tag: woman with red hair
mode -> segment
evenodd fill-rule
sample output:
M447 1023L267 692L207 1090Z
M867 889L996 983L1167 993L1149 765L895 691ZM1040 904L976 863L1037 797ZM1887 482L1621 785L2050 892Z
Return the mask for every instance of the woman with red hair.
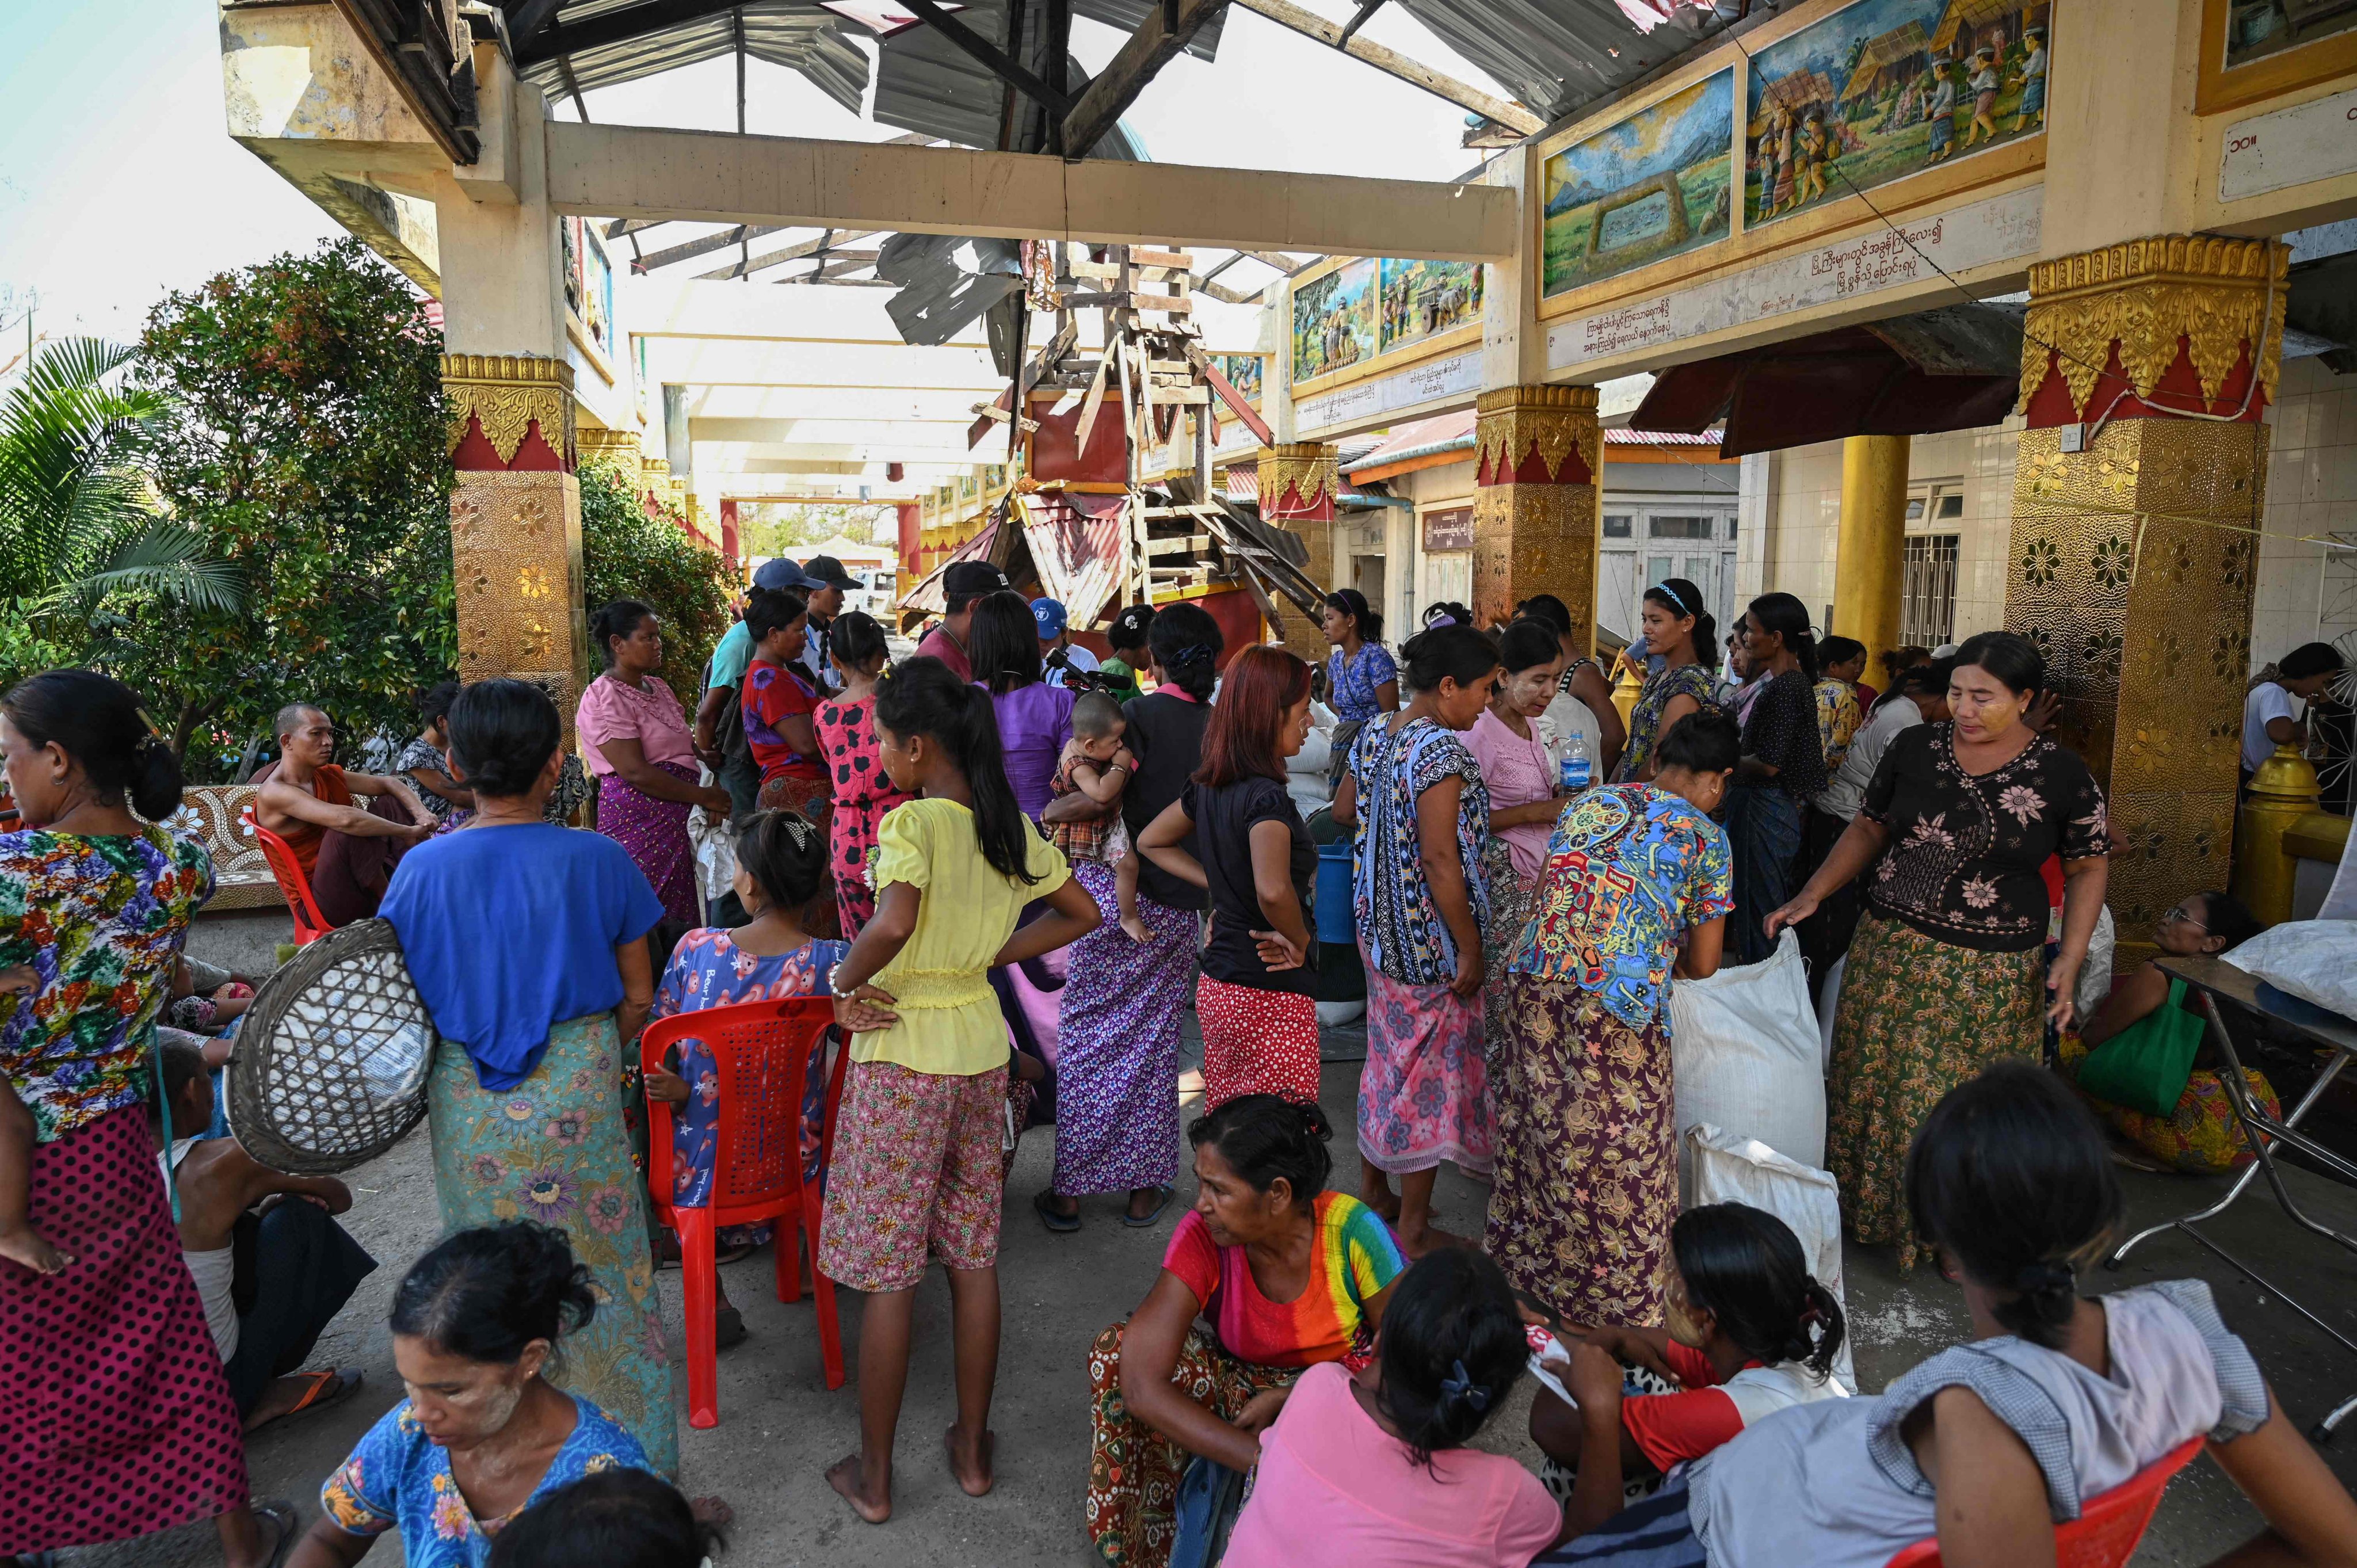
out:
M1316 852L1286 786L1285 760L1299 752L1309 728L1310 668L1280 647L1258 646L1243 650L1229 667L1205 736L1202 762L1178 799L1138 835L1140 853L1172 875L1208 891L1212 916L1210 939L1201 955L1196 1009L1202 1035L1206 1111L1243 1094L1266 1093L1297 1102L1315 1102L1319 1092L1318 1022L1307 961L1314 947L1306 920ZM1183 847L1192 833L1200 859Z

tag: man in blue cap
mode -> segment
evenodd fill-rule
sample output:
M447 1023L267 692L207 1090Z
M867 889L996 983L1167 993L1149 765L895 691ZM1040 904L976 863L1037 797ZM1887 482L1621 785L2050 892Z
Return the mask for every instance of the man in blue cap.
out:
M736 703L753 650L752 638L740 615L716 645L708 668L706 684L695 712L692 741L699 757L713 769L719 783L729 792L734 806L733 816L740 819L754 810L759 785L759 769L752 761ZM827 585L805 575L793 561L780 558L763 562L753 576L752 592L791 591L806 598Z
M1068 675L1073 671L1092 672L1100 667L1099 659L1087 649L1070 641L1067 610L1060 601L1044 596L1030 602L1043 656L1043 679L1048 685L1061 687L1068 683Z

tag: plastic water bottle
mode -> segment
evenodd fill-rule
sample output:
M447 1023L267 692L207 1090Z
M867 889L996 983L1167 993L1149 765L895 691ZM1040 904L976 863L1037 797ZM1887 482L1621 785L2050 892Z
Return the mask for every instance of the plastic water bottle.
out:
M1575 732L1566 738L1564 753L1560 765L1561 788L1566 792L1577 793L1589 787L1593 779L1594 765L1590 743L1584 732Z

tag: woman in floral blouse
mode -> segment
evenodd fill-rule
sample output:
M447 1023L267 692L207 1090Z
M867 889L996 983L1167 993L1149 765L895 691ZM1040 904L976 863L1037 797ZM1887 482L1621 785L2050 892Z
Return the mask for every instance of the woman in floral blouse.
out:
M1709 709L1688 717L1662 738L1654 782L1598 787L1575 797L1554 827L1529 922L1513 943L1490 1004L1503 1015L1491 1087L1497 1122L1496 1174L1484 1244L1514 1284L1538 1296L1565 1322L1650 1327L1662 1322L1663 1266L1679 1201L1668 1000L1674 976L1706 979L1717 971L1732 882L1727 837L1707 814L1723 800L1740 753L1733 718Z
M1969 639L1957 652L1948 694L1953 721L1908 728L1890 741L1852 824L1798 896L1768 916L1769 934L1812 917L1824 898L1868 869L1866 914L1850 950L1838 1004L1830 1080L1827 1159L1856 1240L1897 1244L1902 1269L1920 1257L1903 1197L1903 1165L1917 1125L1943 1094L1999 1059L2038 1053L2045 1019L2070 1026L2077 981L2106 890L2108 833L2104 796L2081 758L2023 723L2046 678L2042 659L2029 641L2011 633L1989 632ZM2053 854L2062 859L2066 886L2060 953L2050 966L2042 959L2050 904L2040 867Z
M602 1311L587 1268L576 1263L561 1232L528 1221L459 1231L440 1242L412 1267L394 1294L390 1325L396 1367L411 1395L382 1416L321 1488L321 1513L289 1560L290 1568L350 1568L382 1534L398 1530L407 1568L485 1568L497 1534L529 1505L587 1476L616 1468L651 1468L637 1439L589 1400L557 1388L542 1375L561 1342Z
M1332 808L1335 821L1360 830L1354 877L1356 922L1368 984L1368 1050L1359 1097L1358 1123L1363 1199L1394 1223L1411 1257L1451 1240L1429 1225L1430 1195L1442 1159L1485 1176L1491 1162L1491 1133L1482 1048L1482 926L1491 917L1480 870L1490 838L1490 799L1478 761L1460 737L1484 710L1501 671L1496 645L1470 626L1448 623L1423 633L1404 649L1414 698L1404 711L1361 732ZM1386 1173L1402 1176L1401 1194L1394 1197Z
M152 825L180 807L181 769L123 684L91 671L64 669L32 676L0 701L0 759L24 826L0 835L0 971L16 971L0 994L0 1062L13 1129L6 1144L14 1221L0 1270L0 1561L151 1533L199 1519L215 1518L229 1568L256 1568L271 1560L296 1517L284 1502L250 1508L240 1421L180 1246L148 1127L155 1030L191 918L214 889L214 870L203 847Z

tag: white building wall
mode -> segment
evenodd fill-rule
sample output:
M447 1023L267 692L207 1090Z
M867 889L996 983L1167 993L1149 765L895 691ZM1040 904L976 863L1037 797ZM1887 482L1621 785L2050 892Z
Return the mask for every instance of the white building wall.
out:
M2301 643L2357 630L2357 376L2337 377L2316 357L2287 362L2268 417L2273 432L2252 631L2252 665L2255 670ZM1796 594L1821 623L1832 601L1840 507L1841 443L1833 442L1744 458L1738 581L1743 597L1777 589ZM2003 626L2019 418L2016 415L1996 427L1915 438L1910 454L1910 491L1956 488L1964 498L1961 516L1910 525L1910 532L1954 532L1958 536L1953 636L1958 639Z

